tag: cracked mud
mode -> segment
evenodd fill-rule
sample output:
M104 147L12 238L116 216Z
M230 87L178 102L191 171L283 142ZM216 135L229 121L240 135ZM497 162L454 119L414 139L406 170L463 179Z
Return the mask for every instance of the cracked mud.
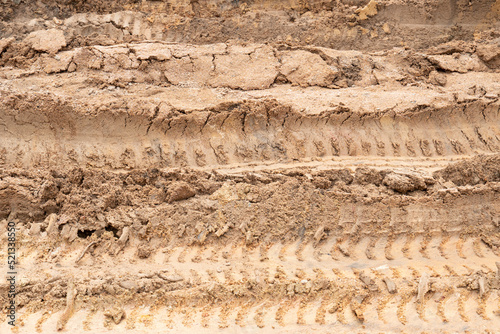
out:
M443 332L494 333L500 326L500 1L317 0L213 1L164 0L160 1L9 1L0 1L0 268L7 273L7 223L17 224L17 320L14 329L7 324L8 283L0 280L0 333L104 333L195 332L360 333Z

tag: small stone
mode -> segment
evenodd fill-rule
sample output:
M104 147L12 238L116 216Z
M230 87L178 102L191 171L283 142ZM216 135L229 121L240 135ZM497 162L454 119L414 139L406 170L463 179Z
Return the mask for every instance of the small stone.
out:
M383 33L390 34L391 32L390 28L389 26L387 22L383 24L382 29L385 32Z
M124 310L115 306L110 310L105 311L104 316L107 318L111 319L117 325L124 319L125 319L126 314Z
M320 226L314 235L314 239L316 243L319 243L321 240L325 235L324 230L324 226Z
M480 277L478 280L479 292L480 297L481 297L485 294L486 290L486 284L485 279L484 277Z
M404 194L405 193L417 190L426 190L427 186L422 176L416 174L410 173L401 173L391 172L384 177L383 182L388 188Z
M397 289L395 284L390 278L386 277L383 280L386 285L387 289L389 293L393 294L397 292Z
M128 240L130 231L130 227L127 226L123 228L122 233L118 241L121 245L125 245L125 244Z

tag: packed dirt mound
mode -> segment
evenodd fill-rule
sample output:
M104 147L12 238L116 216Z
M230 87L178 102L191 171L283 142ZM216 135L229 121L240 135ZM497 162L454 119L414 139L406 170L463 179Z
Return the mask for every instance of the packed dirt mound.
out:
M306 333L354 332L358 333L445 332L494 333L500 326L500 2L491 0L471 1L344 0L198 1L36 1L0 1L0 245L0 268L7 279L0 281L0 332L27 333L81 332L160 333L169 330L179 333L249 332ZM12 225L15 229L15 262L12 258ZM15 327L11 322L14 304Z

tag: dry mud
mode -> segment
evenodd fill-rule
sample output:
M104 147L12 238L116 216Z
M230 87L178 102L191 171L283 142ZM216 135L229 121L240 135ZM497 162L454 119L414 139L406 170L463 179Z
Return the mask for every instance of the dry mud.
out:
M7 274L7 223L14 222L17 228L17 322L14 328L7 324L8 283L0 280L0 333L21 333L123 333L214 333L332 333L496 333L500 324L500 1L315 0L199 1L24 1L0 1L0 268Z

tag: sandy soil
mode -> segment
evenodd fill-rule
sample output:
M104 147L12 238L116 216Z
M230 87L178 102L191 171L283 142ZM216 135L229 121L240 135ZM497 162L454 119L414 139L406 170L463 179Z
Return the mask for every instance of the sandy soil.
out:
M0 280L0 333L31 333L162 333L168 331L179 333L353 333L495 333L500 326L500 1L314 0L278 0L48 1L15 1L0 1L0 266L3 277L8 271L7 223L17 224L17 319L15 328L7 324L8 282Z

